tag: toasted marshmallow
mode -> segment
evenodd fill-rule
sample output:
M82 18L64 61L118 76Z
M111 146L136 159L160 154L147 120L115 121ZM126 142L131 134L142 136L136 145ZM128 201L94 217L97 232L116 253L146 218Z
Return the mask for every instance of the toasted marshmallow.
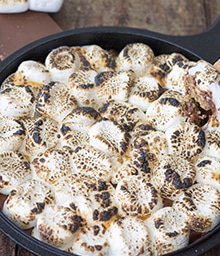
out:
M76 147L75 151L71 154L71 158L73 161L74 166L77 173L86 174L94 178L104 180L109 180L111 175L112 164L110 156L105 154L104 152L97 149L91 146L87 145L83 146L80 146Z
M220 159L218 159L212 156L202 155L204 156L200 156L195 163L195 168L197 172L196 176L196 180L198 183L202 183L209 184L220 191Z
M36 100L36 112L39 114L43 115L47 115L59 122L61 122L65 116L67 116L73 109L77 107L77 101L73 95L71 95L66 85L62 83L58 82L52 82L43 87L38 94Z
M139 219L134 217L128 216L129 217L119 219L110 227L109 232L109 236L108 241L110 246L109 249L109 255L114 256L140 255L147 256L153 255L152 252L151 242L148 230L146 226L143 221Z
M182 214L175 210L171 207L164 207L151 215L146 221L146 225L148 228L152 242L152 244L154 255L161 255L178 250L188 245L189 240L190 230L189 226L186 220Z
M195 77L196 86L198 86L198 89L202 90L206 90L209 89L210 85L215 82L218 76L219 75L217 70L209 63L203 60L198 60L193 66L189 68L188 73L190 75ZM198 95L197 96L198 98Z
M37 224L32 232L32 236L55 247L63 250L69 247L72 243L74 237L81 225L82 219L75 211L70 208L52 204L46 206L44 210L37 220Z
M108 242L108 230L102 225L101 225L95 224L97 225L87 226L83 227L77 234L74 239L72 245L67 251L78 255L90 256L97 255L108 256L109 247Z
M182 54L178 53L173 53L171 54L163 54L159 55L154 58L153 64L150 70L150 74L158 80L159 84L163 87L167 86L166 85L166 76L171 72L174 65L180 63L181 66L183 66L182 64L188 63L188 60Z
M168 73L167 74L165 80L165 86L166 88L171 90L178 91L184 95L186 94L185 80L185 76L187 75L188 71L188 62L184 61L179 61L173 65L171 71Z
M156 100L149 106L146 113L146 117L148 121L152 126L158 130L162 131L166 131L169 127L175 124L177 124L186 120L187 116L187 115L184 110L186 102L182 94L176 91L169 90L165 92Z
M80 68L84 69L84 68L88 69L92 69L99 73L105 71L110 71L114 70L116 66L116 62L115 60L116 56L115 52L110 50L110 51L104 49L97 45L85 45L87 46L77 47L72 47L73 51L77 51L78 54L80 58Z
M0 187L0 193L7 195L9 194L12 189L24 182L31 179L32 177L32 173L29 162L25 155L22 154L15 151L6 151L1 153L0 154L0 168L1 172Z
M63 3L63 0L49 0L51 1L45 0L40 0L42 1L36 0L29 0L29 9L33 11L46 12L52 13L54 12L58 12L60 9Z
M160 86L165 87L165 78L168 72L170 72L171 69L173 64L169 61L170 54L162 54L155 57L153 61L152 66L149 72L149 74L157 80Z
M130 90L128 102L138 107L143 111L146 111L152 102L159 98L159 97L162 93L162 89L159 85L157 80L153 77L148 75L146 75L142 77L138 77L134 82L133 85Z
M42 153L40 153L35 157L31 163L35 172L36 178L38 177L39 178L55 186L58 182L66 177L70 174L74 172L74 169L71 163L70 155L69 150L70 152L70 148L66 148L58 149L48 149Z
M51 80L51 76L47 68L42 64L38 62L30 60L26 60L28 61L23 61L18 67L18 68L16 72L9 80L9 82L12 81L12 83L18 86L21 85L28 85L34 93L35 95L37 94L39 89L43 87L43 85L47 84L52 81Z
M58 137L58 122L57 122L53 119L47 116L43 116L35 119L31 119L31 120L25 122L26 132L27 133L26 138L25 149L30 158L31 159L32 159L40 152L42 152L49 148L54 148L59 142L57 135Z
M76 146L80 146L84 144L89 143L89 137L88 132L91 126L101 117L99 113L94 109L90 107L77 107L68 115L64 118L62 122L62 126L60 130L61 132L61 142L63 145L67 145L75 148Z
M168 152L168 144L164 133L160 131L149 131L148 134L141 135L137 134L130 140L134 139L133 140L131 144L129 158L130 156L130 165L138 171L139 175L143 176L144 177L149 181L151 180L152 172L153 170L164 157L167 156Z
M152 65L154 58L154 53L151 48L147 45L142 43L132 43L134 44L129 44L124 47L119 54L117 58L117 68L120 70L131 70L135 72L136 76L140 76L144 75L148 72Z
M54 195L50 187L43 182L35 180L31 180L23 183L13 189L4 203L3 209L3 213L19 227L23 229L28 229L34 227L36 224L37 219L44 209L48 204L54 203Z
M205 131L205 138L206 142L205 146L203 150L203 153L206 155L215 157L219 159L220 159L220 131L212 130L207 130L209 131Z
M166 130L166 136L168 144L169 150L169 154L173 154L181 156L186 159L191 159L201 153L206 144L206 140L204 131L198 126L195 124L187 122L183 122L176 125L174 125L170 127Z
M125 161L125 163L119 163L119 167L115 161L113 161L114 165L112 171L112 175L111 180L112 184L116 185L124 178L131 175L138 175L138 171L131 165L129 161ZM124 157L127 158L127 156Z
M48 70L49 70L51 75L52 81L58 81L67 85L69 76L79 68L79 57L76 52L71 51L70 47L64 46L55 49L50 52L47 56L45 60L45 65Z
M2 0L4 1L0 1L0 13L18 13L27 11L29 6L29 0Z
M199 232L207 232L211 230L220 223L220 218L220 191L219 191L208 184L199 183L192 186L186 191L179 196L174 202L173 207L185 215L186 219L190 226L192 230Z
M10 86L8 85L6 89L2 90L0 93L0 101L2 106L0 109L0 114L4 116L13 117L18 117L16 118L23 117L30 117L33 115L34 109L35 98L33 93L29 87L27 86Z
M107 227L109 226L112 221L117 217L118 209L116 203L113 197L114 189L112 185L108 182L98 179L98 180L92 176L87 175L78 173L70 175L65 179L60 182L56 187L55 193L56 197L56 201L60 204L67 206L73 209L77 209L82 217L84 218L89 225L93 225L99 223L101 223ZM65 185L68 184L68 186Z
M128 216L137 216L143 218L145 218L162 207L163 205L162 200L159 194L153 185L139 175L131 175L124 178L118 183L116 188L115 195L123 212Z
M90 145L91 145L107 154L114 155L121 155L125 153L128 147L129 140L129 136L128 132L124 131L118 124L113 121L104 118L99 120L91 126L90 131L89 129Z
M10 150L14 151L18 150L21 146L25 137L25 131L24 127L21 122L13 118L8 117L4 116L1 116L0 127L0 152L6 151L10 151Z
M95 76L97 75L96 71L89 69L84 69L75 72L71 74L69 78L68 85L72 94L75 96L78 102L79 106L89 106L97 109L101 103L97 100L95 89Z
M132 138L131 139L131 140L140 137L138 136L143 136L147 135L151 132L155 132L157 130L151 126L151 125L146 122L143 122L135 126L133 130L130 133ZM157 132L161 133L160 131Z
M130 89L131 86L133 81L134 76L133 71L129 70L127 71L117 71L119 72L108 71L100 73L95 77L95 82L96 88L95 86L97 97L101 102L106 102L110 100L123 101L127 101Z
M196 171L192 164L181 156L169 155L165 157L153 171L153 175L152 178L153 184L158 191L160 191L161 196L168 199L173 200L184 191L186 190L195 183L196 177Z
M144 122L146 119L145 114L137 107L129 103L111 100L102 106L100 113L102 117L107 118L116 122L121 126L123 130L130 131L140 122Z

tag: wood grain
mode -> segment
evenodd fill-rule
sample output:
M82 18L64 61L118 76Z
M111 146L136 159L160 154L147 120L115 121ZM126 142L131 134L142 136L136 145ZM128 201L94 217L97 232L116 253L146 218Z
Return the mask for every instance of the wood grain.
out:
M203 31L214 22L220 12L218 9L220 5L219 0L189 0L185 1L179 0L140 0L136 1L130 0L115 0L104 1L82 0L65 0L63 7L59 13L51 15L64 30L82 27L105 25L103 26L122 26L143 28L166 34L181 35L188 35L197 33Z
M110 0L106 1L100 0L65 0L62 8L59 13L52 14L50 15L58 24L63 30L85 27L96 26L121 26L142 28L165 34L180 35L190 35L202 32L212 25L220 13L220 0L145 0ZM0 233L0 255L15 256L34 256L30 252L16 245L4 235ZM220 245L203 255L205 256L215 256L219 255Z
M15 243L14 243L9 239L2 233L0 231L0 255L11 256L16 256L16 247L17 247ZM26 253L25 256L27 256Z

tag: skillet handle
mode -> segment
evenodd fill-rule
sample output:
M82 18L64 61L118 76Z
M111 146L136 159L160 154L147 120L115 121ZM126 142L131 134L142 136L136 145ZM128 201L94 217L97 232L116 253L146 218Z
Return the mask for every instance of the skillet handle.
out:
M166 35L154 32L149 31L145 31L146 34L152 36L165 40L180 46L194 53L203 59L213 64L220 58L220 16L219 16L211 27L205 31L198 34L186 36L178 36Z

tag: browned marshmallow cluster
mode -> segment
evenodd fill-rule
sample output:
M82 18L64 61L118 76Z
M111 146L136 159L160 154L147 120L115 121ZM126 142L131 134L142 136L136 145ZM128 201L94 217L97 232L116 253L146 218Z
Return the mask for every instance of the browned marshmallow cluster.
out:
M97 45L77 46L62 46L53 50L46 56L45 63L28 60L21 63L16 71L3 81L0 93L0 120L1 133L0 140L0 193L8 196L3 207L4 214L22 229L32 228L32 236L57 248L79 255L125 256L130 255L155 256L181 249L189 244L192 232L203 234L215 228L220 223L220 177L219 173L220 159L219 104L220 100L220 74L213 66L203 61L193 62L178 53L156 55L148 45L141 43L133 43L126 46L118 53L113 50L106 50Z

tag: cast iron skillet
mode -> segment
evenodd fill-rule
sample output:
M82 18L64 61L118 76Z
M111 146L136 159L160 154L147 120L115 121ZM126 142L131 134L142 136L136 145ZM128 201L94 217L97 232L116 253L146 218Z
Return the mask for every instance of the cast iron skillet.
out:
M13 54L0 63L0 85L6 77L15 71L20 63L25 60L35 60L43 62L47 54L53 49L59 46L65 45L70 46L79 46L92 44L96 44L106 49L113 49L120 51L127 43L142 42L148 44L153 50L156 55L164 53L169 54L173 52L177 52L182 54L191 60L196 61L201 58L206 60L213 64L220 56L220 16L210 29L200 34L185 37L179 36L169 36L141 29L120 27L95 27L78 29L62 32L43 38L24 47ZM0 230L8 236L11 240L37 255L42 256L70 256L71 254L61 251L37 240L20 229L10 221L0 211ZM186 247L177 251L166 255L172 256L176 255L183 256L201 255L220 243L220 226L207 235Z

